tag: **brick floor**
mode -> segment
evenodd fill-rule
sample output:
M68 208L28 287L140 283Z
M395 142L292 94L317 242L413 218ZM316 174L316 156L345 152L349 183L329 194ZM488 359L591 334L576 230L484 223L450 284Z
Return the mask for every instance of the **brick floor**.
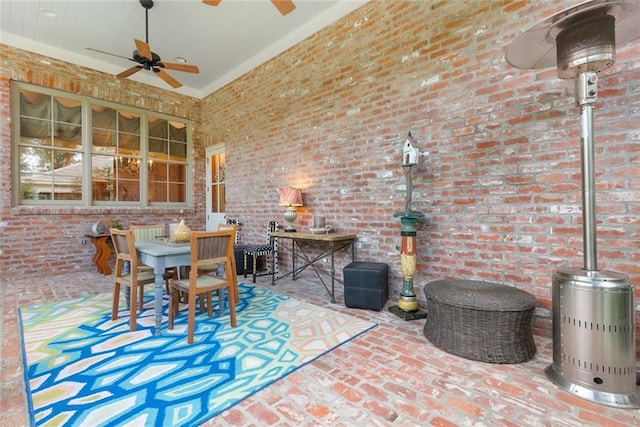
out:
M379 323L378 327L344 345L252 396L208 422L204 426L242 425L248 426L490 426L640 426L640 410L614 409L577 398L553 385L544 375L543 369L552 362L552 342L546 338L535 336L538 353L530 362L514 365L496 365L471 361L442 352L427 341L422 334L424 320L404 322L386 309L379 312L345 308L341 290L336 291L337 304L331 304L325 289L305 274L297 281L285 280L277 282L275 290L302 300ZM0 426L27 426L27 414L16 308L49 301L63 300L79 296L112 291L112 278L88 272L83 274L54 276L46 275L39 279L2 283L0 337L2 341L0 385ZM260 277L257 285L271 288L269 278Z

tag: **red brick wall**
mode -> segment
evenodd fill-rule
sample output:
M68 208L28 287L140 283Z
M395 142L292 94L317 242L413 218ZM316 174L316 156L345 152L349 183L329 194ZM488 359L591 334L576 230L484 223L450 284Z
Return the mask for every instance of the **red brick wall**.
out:
M227 158L227 212L243 221L242 242L262 241L267 219L284 219L276 198L279 189L288 185L303 187L305 206L300 209L297 225L302 229L310 226L313 214L323 214L338 232L358 233L358 259L389 263L391 298L396 300L402 283L399 268L399 222L392 214L404 210L404 176L400 163L400 147L410 130L422 151L430 153L414 171L413 209L424 212L427 219L418 232L418 270L415 277L416 293L423 302L422 286L430 280L456 277L488 279L517 286L537 295L540 307L536 312L536 333L550 332L551 275L560 266L582 267L582 247L578 108L574 105L573 82L557 79L555 70L518 70L505 63L504 52L519 32L557 11L578 1L472 1L374 1L199 102L150 87L138 97L142 86L57 62L43 69L36 57L4 48L0 86L3 150L1 156L3 235L21 233L9 241L11 263L26 254L31 263L8 267L13 274L38 268L58 269L90 257L90 249L74 242L91 223L106 216L104 211L81 217L82 225L68 223L78 217L74 210L58 215L18 215L9 206L8 125L8 78L14 78L197 119L197 160L202 161L203 147L226 142ZM619 48L615 66L600 74L599 99L595 113L599 268L627 274L635 285L640 285L640 186L639 169L640 41ZM44 230L57 236L43 245L43 237L25 245L25 237ZM195 218L202 218L205 200L200 186L196 188ZM107 214L125 220L139 218L133 212ZM45 245L48 249L35 258L31 252ZM178 215L155 212L158 219ZM201 173L205 165L196 164L196 173ZM349 260L338 259L340 269Z
M93 207L89 208L11 207L11 182L10 91L10 80L16 80L118 103L190 119L198 123L200 115L200 100L126 80L119 80L112 76L49 58L44 62L41 56L0 44L0 119L2 123L1 131L0 174L0 262L2 281L27 277L40 277L52 274L93 269L91 259L96 250L85 235L96 221L119 219L123 225L136 224L167 223L183 217L194 229L204 228L204 200L202 196L204 184L201 179L196 179L196 205L194 209L124 208ZM204 176L204 151L199 148L197 123L194 130L196 145L194 157L196 164L196 176Z
M392 298L396 300L402 283L399 267L399 221L392 215L404 209L404 179L399 150L409 130L422 150L430 153L414 171L413 209L424 212L427 219L418 232L418 270L414 281L419 298L423 299L422 286L430 280L449 278L486 279L514 285L538 296L536 330L544 335L550 331L551 279L554 270L563 266L583 267L582 252L579 115L574 101L572 81L558 79L555 69L517 70L504 61L507 47L519 33L548 15L576 2L430 1L406 2L376 0L203 100L203 145L227 142L228 213L244 223L242 239L248 242L260 240L268 218L282 219L282 208L277 206L277 190L288 185L303 187L305 206L300 210L297 226L304 229L312 224L312 214L324 215L337 231L359 234L358 259L390 264ZM635 285L640 285L640 173L640 135L639 120L640 40L619 48L616 64L599 77L599 101L595 112L599 268L626 273Z

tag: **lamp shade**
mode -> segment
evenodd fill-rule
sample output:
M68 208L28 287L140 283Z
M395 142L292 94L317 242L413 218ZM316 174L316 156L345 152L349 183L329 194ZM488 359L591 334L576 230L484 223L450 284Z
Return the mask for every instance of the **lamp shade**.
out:
M278 202L280 206L297 207L303 206L302 198L302 194L300 189L290 188L285 188L280 191L279 198L279 202Z

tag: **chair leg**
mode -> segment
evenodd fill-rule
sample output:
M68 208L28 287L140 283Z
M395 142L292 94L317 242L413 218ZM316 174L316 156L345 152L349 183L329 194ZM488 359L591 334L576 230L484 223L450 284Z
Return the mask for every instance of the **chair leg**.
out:
M140 312L140 314L143 310L144 302L144 286L140 287L138 295L139 295L139 301L138 312Z
M176 316L177 302L178 304L177 297L180 291L173 289L169 288L169 302L168 325L168 329L172 331L174 324L174 317Z
M230 317L230 323L232 327L236 327L237 325L236 314L236 302L235 298L234 293L231 288L232 286L231 284L227 289Z
M247 255L246 251L245 251L243 259L243 272L244 278L247 278L247 271L248 267L247 262Z
M112 313L111 320L116 320L118 317L119 300L120 294L120 284L121 283L117 282L114 285L114 291L112 303Z
M257 264L257 255L256 253L253 257L253 283L256 283Z
M213 305L212 292L210 291L206 293L206 295L208 300L207 303L207 311L208 317L212 317L213 315L212 307Z
M189 302L188 303L188 336L187 338L188 344L192 344L194 339L195 315L195 294L192 292L190 292L188 298Z
M131 289L130 302L130 330L135 331L137 327L136 319L137 317L137 306L136 308L137 302L137 286L133 283L130 288Z

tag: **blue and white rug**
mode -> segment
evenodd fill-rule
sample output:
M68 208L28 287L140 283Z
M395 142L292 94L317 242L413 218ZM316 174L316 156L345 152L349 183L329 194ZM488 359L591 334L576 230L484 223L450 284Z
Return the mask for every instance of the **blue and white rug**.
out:
M29 409L32 426L193 426L203 423L261 389L377 325L351 316L328 310L264 289L240 283L236 328L230 327L228 314L219 317L216 306L212 319L204 313L196 315L196 331L194 343L188 346L186 339L186 312L181 312L172 331L166 330L166 317L161 336L154 336L153 302L149 298L144 312L138 317L138 331L129 332L127 310L121 310L116 321L110 321L111 293L68 301L44 304L20 309L24 367Z

